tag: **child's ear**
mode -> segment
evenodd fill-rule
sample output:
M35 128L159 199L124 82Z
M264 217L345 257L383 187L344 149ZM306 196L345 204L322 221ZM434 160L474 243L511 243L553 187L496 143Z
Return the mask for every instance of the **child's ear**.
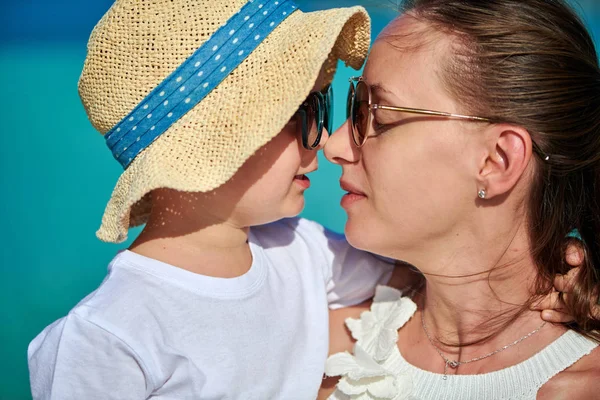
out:
M532 145L531 138L527 130L518 126L506 124L498 124L490 126L486 133L487 140L485 156L481 162L478 177L478 183L485 192L485 198L487 199L507 193L514 187L526 169L532 154Z

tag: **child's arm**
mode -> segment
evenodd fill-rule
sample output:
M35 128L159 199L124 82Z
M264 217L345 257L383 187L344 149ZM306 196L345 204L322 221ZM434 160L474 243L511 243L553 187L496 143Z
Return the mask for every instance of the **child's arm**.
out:
M49 326L32 341L28 350L28 356L31 388L33 399L58 399L62 400L75 399L146 399L148 390L151 386L141 359L130 346L114 334L74 314L73 313Z

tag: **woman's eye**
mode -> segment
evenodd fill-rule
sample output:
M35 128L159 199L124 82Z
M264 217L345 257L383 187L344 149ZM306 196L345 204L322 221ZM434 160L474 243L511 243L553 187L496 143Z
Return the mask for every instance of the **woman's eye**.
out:
M381 134L388 130L394 126L394 124L390 124L382 123L376 120L374 120L373 124L374 132L377 134Z
M374 113L373 120L373 129L375 134L381 134L394 127L398 124L399 120L397 115L385 110L378 110Z

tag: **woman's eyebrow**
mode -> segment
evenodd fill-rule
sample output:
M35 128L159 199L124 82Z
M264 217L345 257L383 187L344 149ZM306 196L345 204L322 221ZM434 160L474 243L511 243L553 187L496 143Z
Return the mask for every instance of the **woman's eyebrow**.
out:
M375 97L379 98L383 97L389 101L400 104L404 101L395 93L391 90L387 88L382 84L378 82L370 85L371 90Z
M370 84L371 89L374 91L385 92L383 93L394 95L394 93L390 90L386 88L380 83L373 83L375 84Z

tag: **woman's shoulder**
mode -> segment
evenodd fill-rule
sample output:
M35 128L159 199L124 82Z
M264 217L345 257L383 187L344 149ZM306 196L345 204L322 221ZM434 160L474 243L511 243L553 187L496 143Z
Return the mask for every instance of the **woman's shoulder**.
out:
M416 309L411 299L402 296L402 292L394 288L380 285L376 287L376 292L374 298L357 305L329 311L330 341L329 354L332 355L337 353L350 352L357 341L363 340L367 333L374 333L378 329L386 328L386 323L395 325L391 328L397 330L410 318ZM398 316L406 316L398 321Z
M374 360L368 363L371 367L378 362L383 362L397 341L397 330L405 324L412 316L416 310L416 305L409 297L403 296L402 291L386 286L377 286L373 300L351 307L330 311L330 357L327 362L326 369L327 376L324 380L318 398L325 399L335 390L335 385L351 371L361 375L362 363L356 361L354 352L360 351L362 361L366 358Z
M349 319L358 319L362 313L370 310L372 299L360 304L329 311L329 325L330 329L329 334L329 355L346 352L351 352L354 345L355 341L344 322ZM321 385L317 399L319 400L326 399L334 392L336 385L339 381L339 377L329 377L325 376Z
M345 324L358 345L365 348L381 350L379 345L371 346L376 342L383 340L390 342L385 348L395 344L395 339L398 333L389 335L383 333L390 333L397 332L412 316L415 312L417 308L416 304L408 297L403 295L401 291L390 287L381 285L376 287L375 294L369 310L361 313L359 319L347 318ZM376 356L383 357L383 353Z
M600 398L600 346L596 348L576 362L570 367L556 375L540 388L537 397L538 400L583 399L595 399Z
M325 372L329 378L324 381L318 399L324 398L332 392L336 383L340 393L348 395L371 390L383 391L389 396L395 377L382 366L391 354L396 345L399 330L413 315L418 307L408 296L403 296L401 291L387 286L378 286L371 304L369 308L364 304L346 313L337 315L330 321L337 326L332 327L331 333L337 332L343 338L341 347L332 343L331 348L341 352L331 355L326 363ZM346 317L344 330L342 335L341 320L342 315ZM336 341L332 334L331 341ZM353 351L348 350L352 345Z

